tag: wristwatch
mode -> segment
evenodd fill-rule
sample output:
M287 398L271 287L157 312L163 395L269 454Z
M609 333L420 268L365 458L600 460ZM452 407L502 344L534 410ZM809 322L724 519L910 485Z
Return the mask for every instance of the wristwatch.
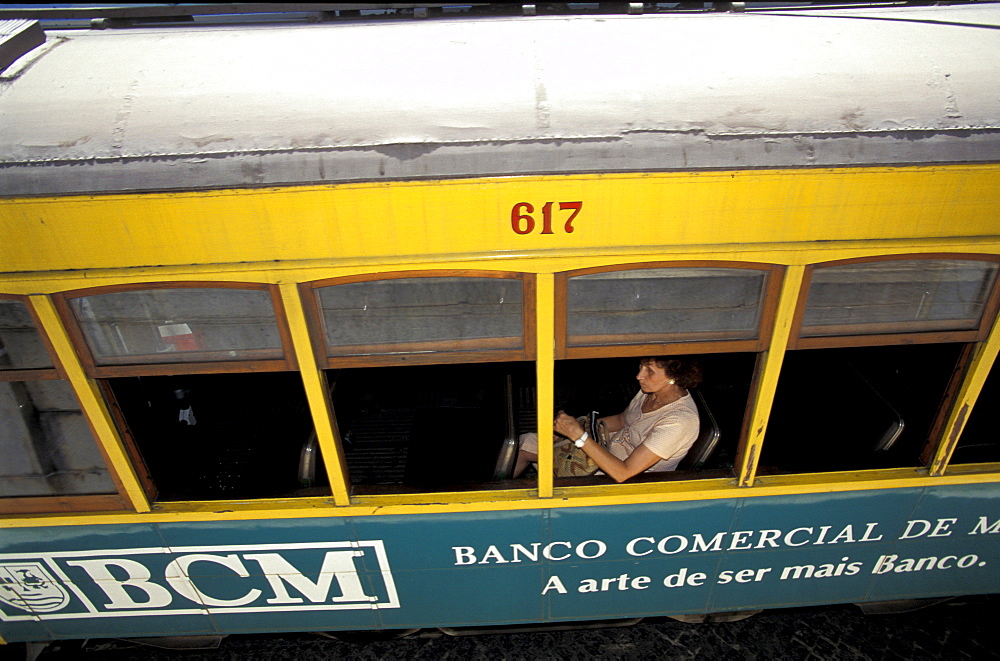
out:
M578 439L573 442L577 448L582 448L585 444L589 437L589 433L585 431L582 436Z

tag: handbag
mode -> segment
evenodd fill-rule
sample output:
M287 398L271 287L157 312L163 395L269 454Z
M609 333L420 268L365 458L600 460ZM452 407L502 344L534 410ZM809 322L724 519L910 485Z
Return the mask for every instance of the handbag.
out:
M553 450L553 456L554 476L559 477L576 477L593 475L600 467L580 448L576 447L573 440L560 437L554 441ZM589 432L592 439L603 447L608 448L609 436L605 422L597 420L597 411L592 411L589 416L581 416L576 419L585 430Z

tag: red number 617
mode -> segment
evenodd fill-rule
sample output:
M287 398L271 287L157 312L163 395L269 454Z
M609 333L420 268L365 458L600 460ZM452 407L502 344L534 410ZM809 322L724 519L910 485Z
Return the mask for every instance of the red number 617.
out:
M532 233L537 225L533 215L535 210L534 206L527 202L520 202L513 206L511 212L511 225L514 232L522 235ZM560 211L573 210L566 220L563 228L565 233L572 233L574 229L572 223L581 210L583 205L582 201L558 203ZM541 234L553 234L552 223L552 208L555 202L546 202L542 208L542 227Z

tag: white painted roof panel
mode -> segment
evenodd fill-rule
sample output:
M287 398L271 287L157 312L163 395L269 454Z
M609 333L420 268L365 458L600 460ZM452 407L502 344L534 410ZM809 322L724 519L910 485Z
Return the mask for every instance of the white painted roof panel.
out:
M1000 160L1000 8L985 5L871 10L595 17L554 17L284 26L168 28L50 33L49 50L0 82L0 195L380 179L555 172L833 165Z

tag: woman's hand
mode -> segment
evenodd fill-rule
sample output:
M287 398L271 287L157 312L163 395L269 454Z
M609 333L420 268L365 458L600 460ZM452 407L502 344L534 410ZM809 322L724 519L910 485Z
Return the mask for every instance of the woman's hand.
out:
M637 447L624 461L612 455L609 451L592 440L588 440L583 446L583 450L598 466L604 472L617 482L622 482L648 469L662 459L644 445ZM554 421L554 431L559 434L571 440L576 440L583 436L584 430L577 420L561 411ZM611 421L615 421L620 416L610 416Z
M554 431L559 434L571 440L576 440L583 436L584 432L583 428L574 417L570 416L564 412L560 411L554 422Z

